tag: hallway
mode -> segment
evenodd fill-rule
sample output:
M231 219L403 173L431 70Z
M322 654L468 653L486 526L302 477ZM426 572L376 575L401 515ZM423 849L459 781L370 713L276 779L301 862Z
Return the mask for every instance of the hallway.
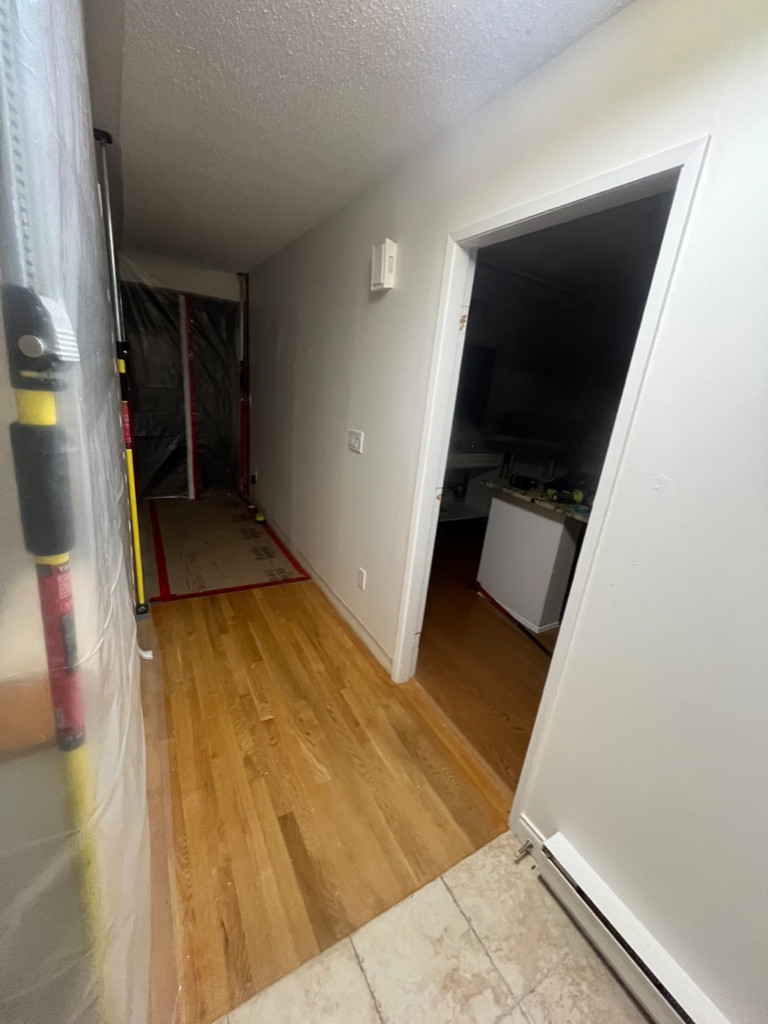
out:
M0 0L0 453L0 1024L648 1024L768 1024L768 883L759 857L722 870L722 833L750 852L768 848L768 693L762 637L768 568L768 422L766 121L768 1L626 0L336 3L148 0ZM740 503L713 499L714 474L722 469Z
M234 494L210 493L198 500L190 501L183 498L149 499L139 504L140 539L147 597L153 602L172 601L192 596L207 596L224 592L263 587L308 579L307 574L264 522L256 521L253 510Z
M311 582L298 583L155 605L153 615L165 677L173 818L177 932L183 1024L207 1024L380 914L504 831L512 794L467 747L418 682L395 687Z

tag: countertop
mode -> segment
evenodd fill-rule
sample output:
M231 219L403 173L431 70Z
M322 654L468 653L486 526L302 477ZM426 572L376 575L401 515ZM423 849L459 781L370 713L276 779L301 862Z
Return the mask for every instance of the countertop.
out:
M556 513L566 518L572 518L585 524L589 521L590 507L585 505L576 505L551 501L541 496L540 491L523 491L492 480L485 480L483 484L493 490L499 492L507 497L525 504L532 504Z

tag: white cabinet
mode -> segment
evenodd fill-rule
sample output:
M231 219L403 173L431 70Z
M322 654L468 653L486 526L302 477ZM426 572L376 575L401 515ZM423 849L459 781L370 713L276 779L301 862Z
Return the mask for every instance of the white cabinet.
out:
M526 504L512 497L498 496L493 499L477 580L483 590L511 615L530 630L540 632L558 625L579 538L584 525L570 517L533 504Z

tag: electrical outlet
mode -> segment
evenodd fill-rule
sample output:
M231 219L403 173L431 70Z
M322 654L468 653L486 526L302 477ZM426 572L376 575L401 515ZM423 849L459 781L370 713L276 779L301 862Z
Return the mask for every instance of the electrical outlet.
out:
M358 568L357 580L358 588L363 591L366 589L367 579L367 574L366 570L362 568Z
M362 431L349 429L348 434L348 448L352 451L358 454L363 454L364 433Z

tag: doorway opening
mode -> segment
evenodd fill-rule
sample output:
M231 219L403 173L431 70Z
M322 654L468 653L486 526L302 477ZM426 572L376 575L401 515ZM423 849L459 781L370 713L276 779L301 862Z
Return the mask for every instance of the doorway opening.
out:
M123 281L121 289L125 330L136 486L139 503L137 513L145 597L152 603L277 585L307 579L305 571L264 522L256 520L256 509L249 503L243 468L247 435L242 409L247 408L247 348L242 326L244 311L242 301L178 292L147 280Z
M645 183L642 193L618 191L602 209L571 210L568 218L474 249L474 271L438 511L435 541L415 675L446 715L512 790L516 788L585 536L670 215L678 179L676 171Z

